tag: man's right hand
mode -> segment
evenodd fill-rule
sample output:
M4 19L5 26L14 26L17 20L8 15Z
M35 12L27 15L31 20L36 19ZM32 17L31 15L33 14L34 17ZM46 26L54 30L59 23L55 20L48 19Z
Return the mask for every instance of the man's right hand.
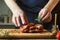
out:
M28 21L25 15L24 14L23 10L17 5L16 0L4 0L8 7L9 7L13 14L12 18L12 22L16 25L14 26L20 26L21 25L20 22L20 18L22 22L22 24L27 24L28 22Z
M28 23L28 21L26 17L23 13L19 12L14 12L12 18L12 22L16 25L14 26L19 27L21 25L20 22L20 18L22 22L22 24L26 24Z

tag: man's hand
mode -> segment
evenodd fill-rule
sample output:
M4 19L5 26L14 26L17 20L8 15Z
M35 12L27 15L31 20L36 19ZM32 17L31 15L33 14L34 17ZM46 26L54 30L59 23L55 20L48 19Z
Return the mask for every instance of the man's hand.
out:
M19 27L21 25L20 22L20 18L22 22L22 24L26 24L28 23L26 16L22 13L21 14L18 10L18 12L14 12L12 18L12 22L16 25L14 26Z
M40 9L42 10L40 11L38 16L40 16L41 17L43 22L47 22L47 23L51 21L52 19L52 15L50 11L47 10L49 9L42 8L44 9Z
M20 18L22 22L22 24L24 24L28 23L27 19L24 14L23 10L17 5L16 0L4 0L8 7L9 7L13 14L12 18L12 22L16 25L14 26L20 26Z

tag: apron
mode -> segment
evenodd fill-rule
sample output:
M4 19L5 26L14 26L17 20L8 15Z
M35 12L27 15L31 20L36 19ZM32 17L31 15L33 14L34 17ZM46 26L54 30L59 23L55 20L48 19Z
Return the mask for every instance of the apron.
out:
M38 17L38 14L41 9L47 4L49 0L16 0L16 4L17 2L18 6L20 6L20 8L24 11L26 16L27 16L29 22L38 23L35 19ZM50 30L51 30L53 23L54 20L51 21L53 22L48 23L44 23L43 21L42 25L43 24L45 29Z

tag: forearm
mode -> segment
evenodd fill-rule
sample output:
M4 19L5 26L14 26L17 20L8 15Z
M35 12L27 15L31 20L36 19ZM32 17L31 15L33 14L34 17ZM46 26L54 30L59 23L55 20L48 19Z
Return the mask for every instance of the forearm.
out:
M15 1L16 0L5 0L5 2L9 8L10 8L12 12L16 12L19 11L20 13L24 13L23 12L20 7L19 7Z
M43 7L46 8L51 12L57 4L59 1L60 0L49 0L49 2Z

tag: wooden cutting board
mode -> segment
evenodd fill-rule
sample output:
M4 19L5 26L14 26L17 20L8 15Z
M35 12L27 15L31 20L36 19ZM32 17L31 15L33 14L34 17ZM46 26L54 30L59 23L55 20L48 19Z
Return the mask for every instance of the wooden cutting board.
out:
M18 30L20 29L0 29L0 38L53 38L53 34L50 32L44 29L44 31L40 33L22 33ZM6 32L7 34L8 35L5 34ZM4 32L1 32L2 31Z

